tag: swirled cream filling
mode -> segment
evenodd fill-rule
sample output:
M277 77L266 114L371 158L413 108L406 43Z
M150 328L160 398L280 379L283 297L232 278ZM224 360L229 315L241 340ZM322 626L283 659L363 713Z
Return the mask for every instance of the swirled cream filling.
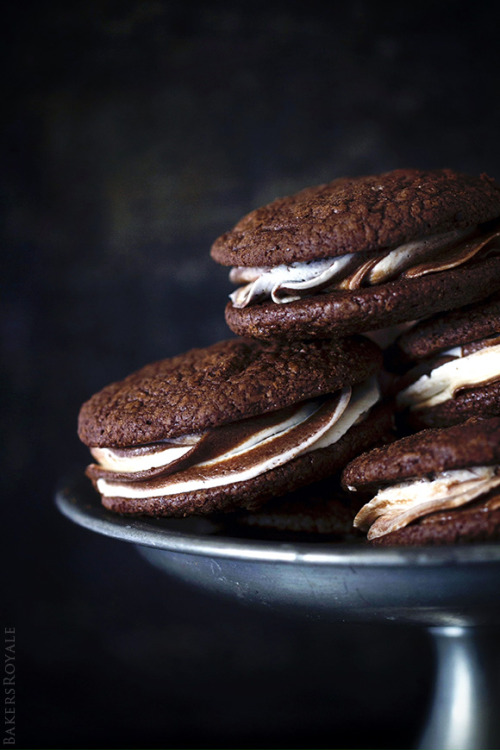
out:
M337 290L352 290L384 283L399 277L413 278L454 268L464 264L473 258L481 251L487 252L500 250L500 230L478 234L478 226L468 230L442 233L404 244L375 257L366 253L354 253L332 258L284 264L273 267L236 267L231 269L229 276L231 282L242 285L229 295L234 308L245 308L253 303L270 299L277 304L292 302L312 294Z
M423 375L410 385L399 392L396 397L397 407L417 410L434 406L452 398L460 390L500 380L500 344L484 347L463 357L463 347L456 347L443 353L443 356L453 357L453 359L431 370L429 374Z
M372 500L362 507L354 519L354 526L367 532L367 539L373 539L404 527L413 521L434 512L457 508L492 490L500 485L499 466L478 466L472 468L443 472L436 475L433 479L425 478L400 483L381 489Z
M165 472L153 477L134 477L129 468L138 457L130 454L127 475L117 477L111 471L108 477L103 465L96 484L99 492L105 497L136 498L156 497L189 492L245 481L286 463L300 455L334 444L378 401L380 393L374 376L364 384L344 389L330 398L311 400L292 408L214 429L200 436L197 444L180 466L177 453L173 455L174 472L169 473L168 452L163 458ZM144 466L139 460L134 466ZM177 451L176 447L164 449Z
M193 450L194 446L200 441L202 435L192 435L153 444L124 449L100 448L94 447L90 449L92 455L102 468L111 472L124 473L133 473L157 469L178 460Z

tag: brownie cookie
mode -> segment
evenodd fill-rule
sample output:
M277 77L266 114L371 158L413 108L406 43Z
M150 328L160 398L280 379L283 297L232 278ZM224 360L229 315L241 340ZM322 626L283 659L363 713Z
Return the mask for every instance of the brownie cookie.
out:
M233 266L229 278L238 286L226 308L226 321L235 333L260 339L331 336L332 332L343 334L379 329L424 317L482 299L500 289L500 186L487 176L473 177L446 169L425 171L407 169L374 176L339 179L275 201L248 214L230 231L218 238L212 246L211 255L218 263Z
M493 337L500 335L500 292L488 298L474 304L465 306L455 310L442 313L423 320L409 328L397 338L396 344L401 356L409 363L435 356L439 352L453 347Z
M381 364L381 352L374 343L360 336L342 340L280 343L233 339L151 364L119 382L107 386L82 406L79 419L79 437L89 446L95 461L86 471L102 497L105 506L120 513L159 516L183 516L257 507L268 500L340 471L358 452L389 438L393 418L386 406L378 404L380 394L375 376Z
M118 447L149 443L166 438L173 438L289 406L298 401L338 390L345 384L363 381L380 366L381 356L377 347L364 337L354 337L348 340L298 342L262 342L240 339L232 339L189 351L173 357L149 364L122 380L107 386L85 403L80 410L78 430L80 439L89 446L111 445ZM351 367L354 357L357 368Z
M353 521L360 504L352 502L347 493L343 492L334 478L313 483L302 489L271 500L258 509L252 512L243 511L226 514L221 522L226 533L285 541L326 541L330 539L348 541L364 538L362 533L353 527Z
M392 350L392 361L405 364L406 371L395 381L396 403L400 413L400 422L413 430L428 426L446 426L464 421L473 416L495 416L500 414L500 295L496 294L485 301L421 321L400 336Z
M500 539L500 417L488 419L477 418L446 428L429 428L367 452L354 459L342 472L342 483L345 488L368 498L354 519L355 527L366 532L368 540L375 544L440 544Z

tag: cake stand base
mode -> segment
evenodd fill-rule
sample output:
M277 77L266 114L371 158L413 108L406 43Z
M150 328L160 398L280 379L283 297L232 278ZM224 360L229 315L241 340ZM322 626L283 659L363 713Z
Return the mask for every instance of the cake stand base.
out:
M263 606L285 611L293 616L320 618L334 622L387 622L411 623L425 629L434 640L436 651L435 689L430 699L429 715L421 736L420 747L444 750L483 750L500 747L500 544L488 544L422 548L372 548L364 543L344 544L278 542L226 536L220 526L203 519L151 519L122 517L105 511L91 486L83 477L63 483L55 498L60 511L76 523L95 532L135 544L146 559L162 571L215 594L234 598L251 606Z
M428 750L439 748L446 750L492 749L500 747L500 640L497 631L479 627L432 627L428 629L434 641L437 659L434 692L426 726L422 734L419 747Z

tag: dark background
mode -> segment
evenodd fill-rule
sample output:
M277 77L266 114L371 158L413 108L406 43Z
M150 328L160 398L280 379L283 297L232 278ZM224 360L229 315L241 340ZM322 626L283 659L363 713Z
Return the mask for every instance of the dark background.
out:
M329 623L252 609L193 589L154 570L131 546L86 532L59 515L53 501L55 486L67 472L83 470L89 454L75 436L78 406L96 390L147 362L229 336L222 313L229 286L225 272L209 259L210 243L249 210L278 196L343 175L357 175L405 166L442 167L500 176L498 61L499 4L454 2L385 3L211 2L132 0L122 2L4 3L2 16L7 90L4 113L2 327L3 581L4 626L16 628L17 747L399 747L413 744L426 711L434 659L425 634L402 626Z

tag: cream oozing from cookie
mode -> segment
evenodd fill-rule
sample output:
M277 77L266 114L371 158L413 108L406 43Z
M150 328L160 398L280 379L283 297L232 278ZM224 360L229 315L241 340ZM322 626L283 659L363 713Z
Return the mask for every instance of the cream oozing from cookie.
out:
M362 253L346 254L338 257L279 265L274 267L236 267L231 269L229 279L236 284L244 284L229 295L234 308L243 308L255 302L269 299L278 304L288 303L312 294L337 290L352 290L384 283L399 277L413 278L454 268L464 264L476 256L481 251L500 251L500 231L496 230L478 235L478 227L467 230L446 232L404 244L375 257Z
M334 444L357 422L365 415L378 400L380 395L376 378L372 377L364 384L346 388L329 398L308 401L290 409L282 410L266 417L262 429L258 421L247 420L214 430L200 437L197 450L193 451L192 460L178 471L145 479L141 477L135 480L132 474L121 478L107 477L104 470L97 480L97 488L104 497L118 497L128 499L158 497L189 492L246 481L288 462L300 455ZM168 463L164 466L168 473Z
M423 375L410 385L399 392L396 397L396 401L399 408L408 408L415 410L432 407L451 399L460 390L482 385L500 380L500 344L487 345L485 341L485 346L463 357L463 347L457 347L443 352L442 356L454 358L432 369L430 373Z
M148 471L156 469L178 460L191 451L201 438L201 435L190 435L157 443L125 449L102 448L92 447L89 451L103 469L113 472L124 473L135 473L141 471Z
M478 466L470 468L448 471L437 474L431 479L425 477L392 485L379 490L375 497L362 507L354 519L354 527L367 532L367 539L371 540L402 528L414 521L435 512L449 510L462 506L500 486L500 468L496 466Z

